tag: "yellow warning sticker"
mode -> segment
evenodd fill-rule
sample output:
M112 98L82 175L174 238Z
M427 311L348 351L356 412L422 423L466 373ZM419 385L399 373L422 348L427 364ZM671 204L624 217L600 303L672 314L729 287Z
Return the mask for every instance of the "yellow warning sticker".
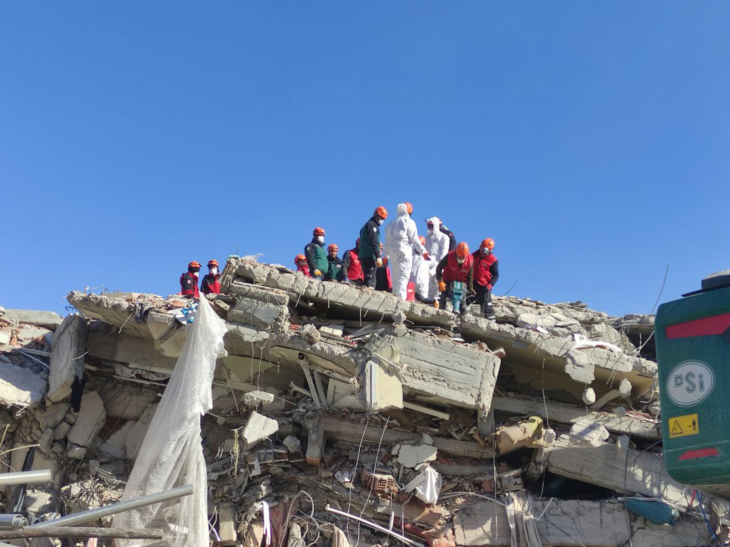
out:
M699 433L699 427L698 414L690 414L692 415L687 415L670 418L668 422L670 438L674 438L691 435L695 435Z

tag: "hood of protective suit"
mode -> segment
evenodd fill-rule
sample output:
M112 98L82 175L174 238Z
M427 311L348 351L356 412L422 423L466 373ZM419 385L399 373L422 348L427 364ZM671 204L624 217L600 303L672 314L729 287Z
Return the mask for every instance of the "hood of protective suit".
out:
M403 203L402 204L398 204L397 209L397 215L398 217L407 216L408 214L407 209L407 205Z
M441 229L440 228L442 223L438 217L434 217L427 219L427 223L432 223L434 226L434 232Z

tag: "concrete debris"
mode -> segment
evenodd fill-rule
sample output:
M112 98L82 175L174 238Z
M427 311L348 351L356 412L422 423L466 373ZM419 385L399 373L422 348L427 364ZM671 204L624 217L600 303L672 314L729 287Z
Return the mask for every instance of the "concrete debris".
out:
M496 320L480 318L478 307L463 317L416 302L402 302L391 294L340 283L314 281L280 266L262 264L247 258L230 258L221 279L224 294L208 297L213 310L226 321L225 356L218 359L213 381L213 411L200 419L208 479L208 516L215 529L211 539L222 545L316 546L381 545L403 534L415 544L433 547L520 545L671 546L719 543L728 539L730 501L711 492L696 493L668 477L662 461L662 436L651 316L612 318L579 302L552 304L514 297L494 297ZM118 501L190 328L174 318L192 302L177 295L166 297L136 293L71 293L67 300L78 312L63 318L44 312L0 311L0 463L12 469L50 469L55 482L27 488L20 512L38 519L101 506ZM626 507L660 499L678 519L674 526L654 524ZM14 489L5 488L0 497L5 513L15 510ZM358 527L355 516L370 524Z

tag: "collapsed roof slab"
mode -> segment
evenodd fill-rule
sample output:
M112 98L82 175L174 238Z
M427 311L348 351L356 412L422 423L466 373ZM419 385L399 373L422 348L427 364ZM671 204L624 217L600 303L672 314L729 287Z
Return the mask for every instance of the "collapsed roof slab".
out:
M455 316L451 313L418 303L406 302L389 293L342 283L323 282L294 273L284 268L260 263L245 259L234 259L228 264L241 279L235 280L224 280L224 290L235 294L240 288L240 281L256 284L285 291L289 296L291 302L295 303L301 299L327 306L327 308L350 318L391 322L393 315L402 312L408 320L417 325L438 326L451 330L455 323Z
M13 322L31 324L54 331L61 323L63 319L60 315L54 312L48 311L13 309L5 309L2 315L3 319Z
M625 377L632 385L632 397L638 397L651 391L657 372L656 363L640 358L601 348L574 349L574 342L566 338L561 338L527 329L501 324L478 317L466 316L461 322L461 332L465 339L482 341L493 347L503 347L507 355L504 360L505 364L529 368L559 375L579 383L572 386L573 391L582 392L585 385L591 385L598 391L607 391L607 385L617 384ZM536 378L528 378L526 384ZM571 389L566 381L566 390ZM543 386L535 385L539 389Z

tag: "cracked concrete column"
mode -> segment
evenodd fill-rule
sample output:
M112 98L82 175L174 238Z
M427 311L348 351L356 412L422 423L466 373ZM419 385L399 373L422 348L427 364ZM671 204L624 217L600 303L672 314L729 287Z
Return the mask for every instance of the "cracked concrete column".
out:
M56 331L53 337L50 365L49 388L47 398L54 402L59 402L71 394L71 386L75 378L81 378L84 373L84 355L86 351L86 339L88 331L87 321L79 315L71 315L66 317Z

